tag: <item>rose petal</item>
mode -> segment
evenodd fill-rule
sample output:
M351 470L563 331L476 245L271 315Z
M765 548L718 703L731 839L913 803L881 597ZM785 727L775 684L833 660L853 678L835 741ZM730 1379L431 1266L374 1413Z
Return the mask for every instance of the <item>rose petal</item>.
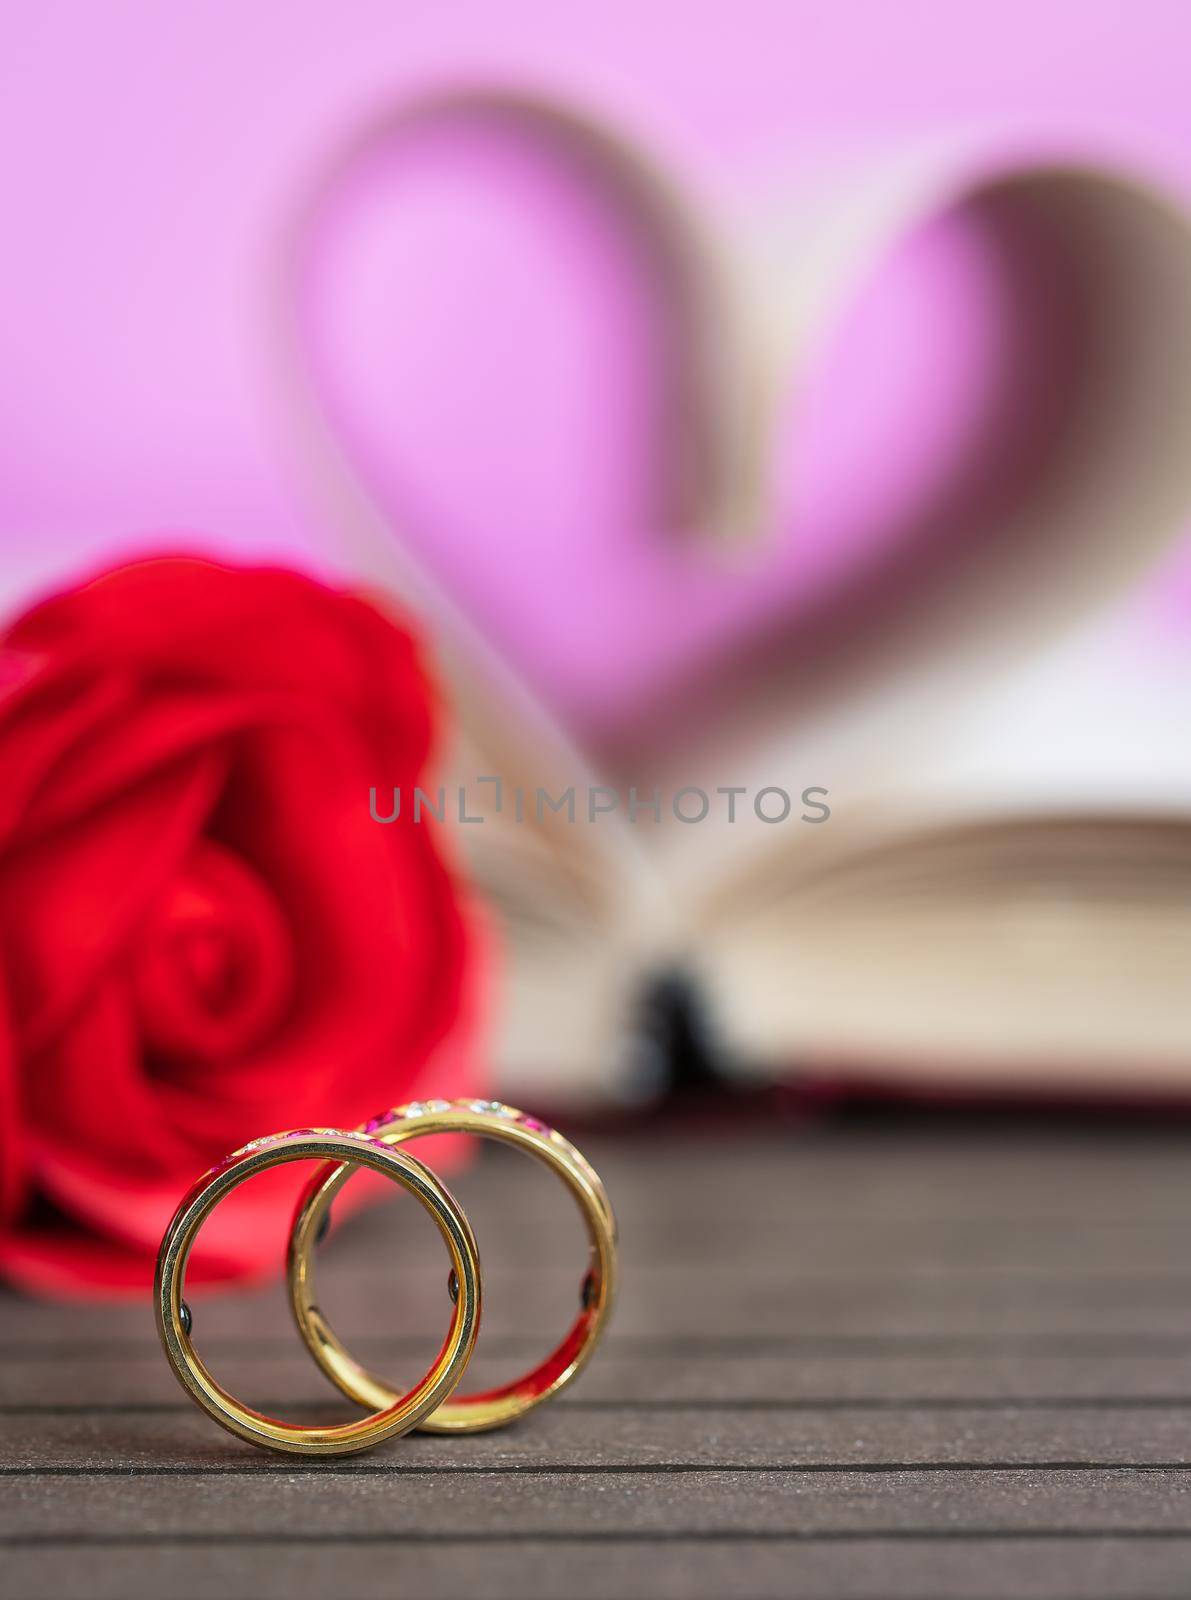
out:
M289 1006L294 986L293 938L273 895L246 862L208 838L198 841L140 929L132 961L143 1046L158 1078L169 1068L175 1078L190 1065L202 1073L211 1065L243 1059L256 1045L276 1031Z
M57 1223L0 1236L0 1276L28 1293L61 1299L143 1300L151 1294L157 1252L131 1247L65 1219ZM187 1270L187 1294L205 1286L238 1284L276 1274L276 1261L262 1261L248 1267L240 1260L225 1261L212 1252L196 1252Z
M174 1113L167 1096L145 1070L135 1004L126 977L116 974L101 985L24 1085L27 1158L40 1189L54 1194L53 1176L60 1154L72 1165L75 1151L85 1150L88 1167L107 1172L118 1189L128 1174L178 1187L180 1175L192 1172L210 1158L209 1150Z
M10 646L50 654L63 671L134 672L146 687L164 673L169 688L233 686L236 690L280 690L298 694L310 704L331 704L352 723L380 706L386 741L417 767L425 760L430 726L426 687L411 638L354 597L337 593L302 575L278 569L242 569L184 556L131 563L43 602L18 621L6 637Z
M234 820L226 831L236 850L275 889L294 934L297 1001L286 1028L258 1052L249 1069L207 1086L212 1112L229 1103L252 1108L261 1116L288 1097L293 1122L359 1120L392 1090L400 1094L455 1022L468 941L454 885L435 849L435 830L428 825L381 827L369 818L363 753L341 750L333 763L310 737L281 729L255 741L229 781L226 809Z
M69 832L0 861L0 944L24 1050L37 1055L49 1049L165 887L174 877L211 811L223 780L226 760L218 749L145 779L114 805L97 810Z
M0 984L0 1230L17 1214L25 1197L27 1186L27 1167L24 1151L24 1130L16 1060L14 1050L14 1035L7 1016L7 998Z
M8 844L15 831L35 813L43 796L53 792L53 775L59 763L68 758L91 727L110 726L129 702L129 684L117 674L86 680L57 673L44 661L20 689L0 698L0 749L3 753L5 782L0 790L0 848ZM15 652L7 651L9 661Z

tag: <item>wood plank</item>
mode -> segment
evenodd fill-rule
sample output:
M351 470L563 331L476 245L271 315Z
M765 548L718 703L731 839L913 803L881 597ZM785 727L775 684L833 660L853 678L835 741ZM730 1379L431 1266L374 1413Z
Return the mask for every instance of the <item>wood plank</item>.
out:
M876 1350L867 1344L827 1354L818 1346L775 1353L764 1348L690 1353L663 1345L644 1348L612 1337L580 1379L553 1406L585 1408L613 1404L739 1403L761 1406L864 1402L882 1404L1045 1402L1053 1404L1133 1401L1178 1406L1191 1404L1191 1341L1181 1353L1135 1345L1106 1353L1076 1349L1044 1354L987 1344L978 1353L936 1346L906 1353L897 1343ZM81 1353L74 1359L9 1356L0 1362L0 1411L75 1408L165 1407L183 1412L191 1408L159 1350L151 1344L136 1355ZM294 1340L280 1340L264 1348L218 1350L217 1375L233 1392L275 1412L334 1392ZM467 1382L475 1388L509 1378L543 1353L544 1341L517 1340L480 1349ZM417 1351L394 1352L391 1341L370 1341L363 1352L381 1370L412 1373Z
M837 1406L778 1409L622 1406L590 1411L560 1406L543 1408L517 1427L470 1437L409 1436L375 1452L366 1459L379 1470L530 1470L744 1468L803 1468L956 1465L969 1466L1180 1465L1191 1471L1191 1407L943 1408L934 1409ZM0 1417L0 1455L5 1475L40 1472L218 1472L321 1471L321 1464L279 1463L230 1438L192 1405L172 1411L9 1414ZM311 1420L355 1416L351 1406L333 1404L295 1413Z
M732 1539L651 1541L580 1538L541 1542L471 1540L465 1535L437 1542L368 1542L358 1537L336 1544L254 1537L251 1542L149 1543L132 1548L108 1541L55 1548L36 1544L7 1548L2 1578L12 1596L53 1595L56 1600L129 1600L129 1595L182 1595L187 1600L326 1600L393 1600L394 1593L416 1595L422 1600L458 1600L461 1595L510 1600L606 1600L610 1594L668 1600L883 1600L1094 1600L1185 1600L1191 1561L1191 1538L996 1539L941 1536L836 1540L809 1535L746 1542Z
M148 1478L121 1470L5 1478L0 1532L4 1537L42 1535L232 1537L268 1532L284 1537L459 1538L462 1532L534 1538L700 1535L722 1537L925 1535L938 1528L970 1537L1005 1533L1191 1535L1191 1472L1139 1468L963 1470L949 1468L770 1471L725 1470L511 1471L400 1468L374 1457L367 1465L291 1467L251 1461L238 1470L162 1471Z
M1191 1342L1191 1282L1147 1280L1034 1278L991 1281L981 1278L852 1277L812 1284L787 1269L729 1265L716 1270L714 1282L680 1267L642 1270L626 1265L614 1326L622 1337L670 1340L679 1347L740 1339L772 1350L795 1340L866 1342L881 1339L1019 1339L1049 1338ZM442 1339L448 1312L444 1273L406 1271L383 1281L375 1273L327 1284L320 1301L349 1343L408 1336ZM0 1355L76 1353L87 1343L104 1350L153 1346L156 1334L146 1305L88 1309L86 1337L80 1333L79 1319L31 1302L6 1304ZM485 1296L484 1329L500 1338L565 1327L578 1300L579 1271L560 1282L506 1272ZM194 1299L196 1339L204 1349L207 1342L289 1337L289 1321L279 1297L233 1296Z
M728 1243L742 1224L762 1223L791 1248L809 1231L850 1226L858 1230L926 1227L959 1230L976 1225L1009 1230L1027 1220L1032 1228L1140 1228L1159 1225L1175 1230L1186 1218L1187 1134L1055 1138L920 1136L899 1132L841 1135L825 1130L813 1133L696 1138L653 1135L611 1141L578 1139L603 1174L620 1218L697 1251L709 1227ZM550 1228L554 1214L570 1219L573 1209L562 1188L532 1164L500 1151L486 1152L469 1170L450 1172L448 1182L465 1205L474 1204L477 1227ZM543 1195L555 1195L560 1204L543 1206Z
M1054 1137L1007 1132L914 1135L896 1129L868 1134L822 1134L716 1139L648 1139L588 1147L618 1208L647 1198L649 1210L690 1236L690 1226L716 1216L747 1217L768 1212L785 1219L790 1232L820 1222L925 1221L944 1217L955 1223L1028 1220L1031 1224L1066 1222L1073 1227L1180 1220L1185 1217L1188 1131L1177 1128L1165 1136L1151 1130ZM505 1193L516 1206L518 1179L513 1168L493 1181L480 1163L485 1194ZM454 1183L462 1198L474 1174L462 1174Z

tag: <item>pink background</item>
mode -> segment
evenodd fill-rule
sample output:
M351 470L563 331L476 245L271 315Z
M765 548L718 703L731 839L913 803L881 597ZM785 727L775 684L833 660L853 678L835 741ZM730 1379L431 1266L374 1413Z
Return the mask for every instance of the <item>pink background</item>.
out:
M493 82L574 99L638 132L707 208L730 220L772 174L873 144L1052 123L1191 195L1191 106L1185 78L1190 21L1182 4L1004 3L641 5L302 3L102 4L7 4L0 83L4 216L0 502L4 603L130 548L186 543L352 571L353 555L305 482L304 441L278 397L287 372L278 337L293 309L325 399L347 371L360 412L348 446L405 539L572 726L596 734L636 713L640 689L735 631L807 605L928 501L977 426L1001 331L977 229L960 217L910 239L840 327L810 415L786 430L777 473L776 557L727 576L664 539L646 506L652 458L649 407L658 379L659 294L606 196L515 148L497 173L481 140L431 140L392 191L402 202L400 235L387 189L378 221L347 195L335 238L364 243L344 268L315 254L294 308L287 304L286 233L330 158L407 96L466 81ZM1184 563L1176 551L1139 602L1167 614ZM619 591L607 583L614 568L634 575Z

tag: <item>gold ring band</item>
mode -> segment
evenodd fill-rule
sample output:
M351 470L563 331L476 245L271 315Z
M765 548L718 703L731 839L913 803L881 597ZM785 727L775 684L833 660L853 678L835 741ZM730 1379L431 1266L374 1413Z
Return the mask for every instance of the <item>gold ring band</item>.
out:
M574 1379L590 1359L612 1309L616 1283L616 1223L606 1191L597 1173L574 1146L539 1120L497 1102L432 1100L394 1108L366 1123L363 1131L392 1147L425 1135L455 1132L481 1136L512 1145L539 1160L560 1177L578 1203L591 1244L589 1264L580 1286L580 1314L557 1348L531 1372L497 1389L447 1399L417 1424L424 1432L467 1433L503 1426L555 1394ZM319 1366L344 1393L361 1405L378 1409L392 1404L396 1390L363 1367L349 1354L317 1306L313 1278L314 1250L332 1199L350 1176L350 1168L338 1163L316 1173L299 1203L288 1249L288 1279L291 1304L300 1333Z
M480 1316L481 1295L478 1257L470 1225L451 1194L421 1162L366 1133L305 1129L254 1140L205 1174L186 1194L165 1233L158 1259L155 1292L156 1321L166 1354L179 1380L193 1400L227 1430L256 1445L281 1451L317 1455L340 1455L359 1451L413 1429L448 1398L461 1378L474 1347ZM402 1395L389 1390L372 1415L346 1424L321 1426L288 1423L265 1416L240 1403L214 1380L191 1343L191 1318L183 1294L187 1258L203 1221L220 1201L247 1179L273 1166L303 1159L331 1161L336 1172L347 1173L360 1165L386 1175L418 1199L434 1219L447 1246L454 1272L455 1303L448 1333L434 1365L413 1389Z

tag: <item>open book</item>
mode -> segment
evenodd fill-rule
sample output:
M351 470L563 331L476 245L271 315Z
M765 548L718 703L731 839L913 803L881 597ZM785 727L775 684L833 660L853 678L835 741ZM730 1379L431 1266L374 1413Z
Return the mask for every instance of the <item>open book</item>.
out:
M843 732L836 722L765 765L730 770L736 806L705 777L706 814L689 822L705 809L695 787L662 783L656 812L653 786L624 786L612 810L612 786L565 764L524 769L505 751L503 792L486 782L443 791L447 817L504 935L499 1010L500 1083L511 1098L587 1101L647 1094L661 1064L649 1059L650 988L679 976L697 1002L716 1070L748 1081L801 1074L899 1090L1159 1096L1191 1089L1185 1003L1191 949L1191 740L1188 735L1191 662L1148 664L1129 630L1109 638L1084 634L963 703L964 723L936 740L924 732L924 706L906 715L917 731L914 760L874 770L864 756L889 725L882 713ZM499 769L472 750L455 772Z
M1062 643L1135 585L1178 534L1191 494L1191 248L1186 220L1170 199L1063 142L966 135L805 169L749 219L716 226L639 142L571 107L474 92L399 110L365 132L328 170L289 240L285 399L300 469L359 572L432 619L463 728L441 778L462 851L504 931L496 1083L512 1100L562 1102L633 1096L649 1079L635 1030L641 996L659 975L682 971L702 994L724 1069L752 1076L831 1070L869 1082L1154 1091L1191 1086L1182 997L1190 941L1191 779L1178 704L1150 747L1133 738L1152 686L1101 715L1082 660L1061 671ZM873 282L901 272L911 289L849 322ZM654 285L625 322L607 309L634 274ZM648 347L621 367L600 365L613 336ZM909 384L887 346L910 327ZM953 356L975 325L977 353L957 378ZM598 284L588 270L602 249L616 258ZM597 217L557 210L564 189ZM623 407L603 404L624 380Z

